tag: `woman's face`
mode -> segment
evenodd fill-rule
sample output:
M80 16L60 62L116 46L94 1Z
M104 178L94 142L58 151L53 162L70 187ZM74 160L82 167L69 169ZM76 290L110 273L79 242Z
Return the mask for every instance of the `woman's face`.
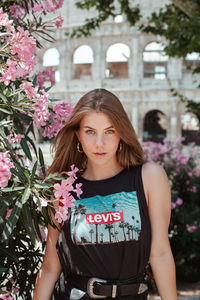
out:
M98 164L103 165L104 163L107 167L107 164L111 165L113 162L116 163L116 152L120 142L120 138L110 119L106 114L99 112L92 111L83 117L81 121L79 130L76 133L83 150L86 155L88 159L88 163Z

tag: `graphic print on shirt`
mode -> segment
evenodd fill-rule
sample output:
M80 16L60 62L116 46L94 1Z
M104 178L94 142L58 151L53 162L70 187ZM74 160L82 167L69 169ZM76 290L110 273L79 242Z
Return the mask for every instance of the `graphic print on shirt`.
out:
M132 192L124 192L103 196L98 195L94 197L86 198L76 201L77 205L71 208L71 239L76 244L91 244L110 243L114 243L134 240L136 241L140 239L141 225L141 221L138 203L137 193L134 191Z

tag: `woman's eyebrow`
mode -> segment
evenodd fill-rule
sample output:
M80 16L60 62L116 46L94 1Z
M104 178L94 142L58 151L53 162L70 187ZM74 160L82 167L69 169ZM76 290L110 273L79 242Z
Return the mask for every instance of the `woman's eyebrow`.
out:
M93 128L90 126L85 126L82 128L87 128L95 130L95 128ZM107 130L113 128L114 130L114 126L110 125L112 126L110 126L104 129L106 129Z

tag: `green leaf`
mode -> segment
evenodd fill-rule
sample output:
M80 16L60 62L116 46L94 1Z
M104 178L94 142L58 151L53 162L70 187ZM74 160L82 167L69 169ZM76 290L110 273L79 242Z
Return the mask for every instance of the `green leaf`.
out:
M33 87L35 88L36 87L37 79L37 75L35 75L33 82Z
M57 178L55 177L59 174L57 171L56 173L52 173L50 174L46 177L45 178L43 182L45 182L49 180L50 179ZM60 178L60 177L59 176L59 178Z
M38 157L37 150L35 145L33 141L30 137L26 135L26 140L29 141L33 148L35 153L35 156ZM34 132L32 132L34 136L35 138L35 136Z
M49 88L48 86L45 90L45 92L48 92L52 87L51 85Z
M0 223L3 223L4 222L3 217L4 215L7 211L11 203L12 203L15 198L13 195L8 195L10 196L4 197L1 198L0 213Z
M42 189L48 188L52 186L52 184L45 184L41 183L38 183L34 184L34 187L39 188L37 189L44 188Z
M27 200L28 200L31 193L31 190L29 186L28 186L25 191L21 199L22 204L25 204Z
M21 146L25 154L31 162L32 160L32 156L26 140L27 139L23 138L22 139L20 143Z
M7 103L7 99L4 94L0 93L0 98L5 102L3 103Z
M38 162L36 161L33 167L32 172L30 179L31 183L33 181L37 168L37 166Z
M0 268L0 275L6 271L8 269L6 268Z
M4 192L10 192L17 191L25 189L25 187L10 187L6 188L2 188L1 191Z
M35 246L36 241L36 237L35 232L33 227L31 211L29 205L26 203L23 207L22 212L20 218L20 220L24 227L31 240L31 243Z
M1 111L5 113L10 115L13 114L13 113L8 110L4 109L5 108L0 108L0 112Z
M44 160L43 154L41 149L39 146L39 159L42 171L43 175L45 176L46 174Z
M18 199L16 202L14 207L8 220L5 225L2 235L2 237L1 241L3 242L8 239L14 228L19 218L21 211L22 207L22 203L21 199Z

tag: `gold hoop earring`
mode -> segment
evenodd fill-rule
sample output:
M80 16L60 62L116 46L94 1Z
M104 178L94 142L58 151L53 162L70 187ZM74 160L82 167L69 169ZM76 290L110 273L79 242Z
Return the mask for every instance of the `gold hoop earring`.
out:
M119 153L122 149L122 143L120 141L119 146L118 152L119 150Z
M80 150L80 142L77 143L77 148L78 152L82 153L84 152Z

